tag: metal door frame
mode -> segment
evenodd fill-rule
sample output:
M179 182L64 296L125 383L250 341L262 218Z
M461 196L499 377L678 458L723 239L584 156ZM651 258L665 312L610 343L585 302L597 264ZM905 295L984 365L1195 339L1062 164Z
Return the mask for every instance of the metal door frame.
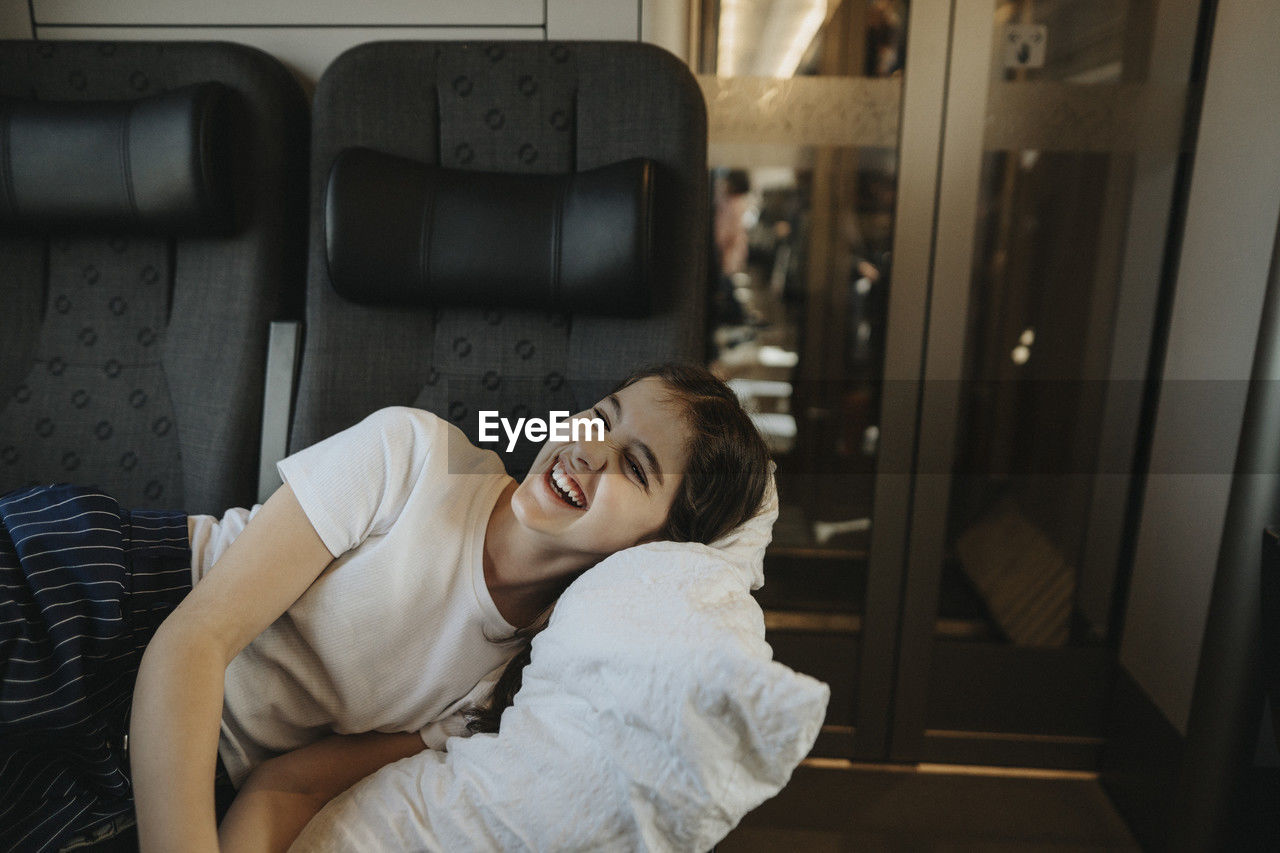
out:
M865 611L856 679L857 692L853 758L882 761L888 754L895 682L899 663L899 643L908 541L911 534L912 477L915 461L925 337L928 326L930 280L934 269L934 233L938 212L944 108L952 22L952 0L912 0L909 11L899 139L899 164L893 243L894 273L889 291L880 426L880 439L872 518Z

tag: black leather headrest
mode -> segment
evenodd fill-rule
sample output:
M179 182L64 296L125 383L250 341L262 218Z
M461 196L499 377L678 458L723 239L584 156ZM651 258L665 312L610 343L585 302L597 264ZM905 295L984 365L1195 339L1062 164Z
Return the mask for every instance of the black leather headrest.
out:
M0 175L0 228L41 232L133 232L163 234L226 234L234 228L232 201L231 104L230 90L218 83L206 83L136 100L101 102L64 102L0 99L0 163L6 164Z
M653 298L654 163L637 158L581 173L558 175L504 174L446 169L362 148L342 151L334 161L328 181L325 212L327 258L332 285L343 297L358 303L396 305L474 305L560 310L591 314L639 316L651 313Z

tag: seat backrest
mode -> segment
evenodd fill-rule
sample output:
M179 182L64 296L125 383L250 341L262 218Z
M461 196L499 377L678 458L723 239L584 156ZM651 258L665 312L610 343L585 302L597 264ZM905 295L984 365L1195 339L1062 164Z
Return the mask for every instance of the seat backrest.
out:
M299 85L279 62L255 49L224 43L0 41L0 112L9 111L0 133L27 133L3 143L27 149L6 182L0 181L9 216L0 227L0 429L0 492L36 482L67 481L97 485L128 506L180 508L209 514L254 501L268 329L270 321L300 310L304 277L307 105ZM175 178L166 138L148 139L153 120L169 123L165 131L221 140L226 176L195 175L196 195L227 193L228 222L202 230L172 215L164 182ZM90 176L119 168L123 215L111 216L107 187L85 202L70 185L64 210L58 196L32 202L42 191L30 172L47 173L58 165L31 153L42 133L54 138L68 128L108 163L87 172ZM224 104L216 114L227 127L182 129L181 121L155 117L188 87L217 90ZM84 127L112 127L112 133L85 132ZM89 206L82 221L75 205ZM193 162L205 155L197 142Z
M305 336L290 450L296 451L349 426L383 405L411 405L451 419L475 442L479 409L495 410L510 418L581 410L637 366L658 361L702 358L706 296L705 245L708 218L705 103L694 79L682 62L656 47L629 43L498 42L385 42L358 46L335 60L319 82L313 106L311 224ZM516 174L571 174L638 158L651 159L659 175L653 241L658 247L653 274L664 296L648 316L623 318L562 311L436 305L414 309L347 302L332 286L325 254L325 188L335 157L354 146L451 169ZM526 469L536 448L524 445L507 455L504 447L489 445L503 454L508 470L517 476Z

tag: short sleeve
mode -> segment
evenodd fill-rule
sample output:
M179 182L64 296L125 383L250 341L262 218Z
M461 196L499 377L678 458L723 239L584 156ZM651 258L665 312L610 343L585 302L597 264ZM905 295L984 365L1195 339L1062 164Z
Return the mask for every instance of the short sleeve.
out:
M304 512L330 553L337 557L361 543L371 535L383 532L398 518L427 465L434 448L442 443L442 423L431 413L401 406L378 410L354 426L280 461L277 466L282 479L291 487Z

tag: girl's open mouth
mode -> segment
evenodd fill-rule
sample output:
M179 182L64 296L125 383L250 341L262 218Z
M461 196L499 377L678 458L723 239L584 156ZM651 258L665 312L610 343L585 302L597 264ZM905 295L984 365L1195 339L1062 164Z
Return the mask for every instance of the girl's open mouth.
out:
M586 508L585 498L576 484L564 471L558 459L545 475L548 486L553 493L568 505L581 510Z

